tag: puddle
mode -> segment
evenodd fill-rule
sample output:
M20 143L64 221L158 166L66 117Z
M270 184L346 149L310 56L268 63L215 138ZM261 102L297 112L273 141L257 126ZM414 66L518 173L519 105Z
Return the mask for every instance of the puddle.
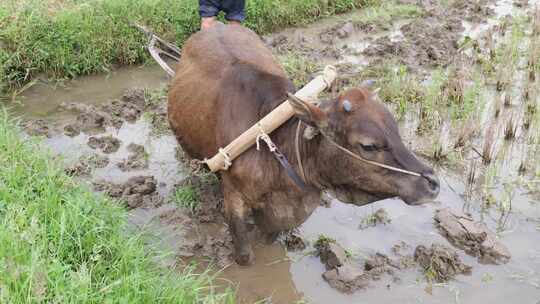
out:
M50 119L57 118L58 110L58 106L63 103L69 103L74 102L88 104L100 104L111 99L118 98L123 94L125 90L133 88L155 88L168 83L168 77L158 65L149 65L145 66L125 67L112 71L108 74L99 74L80 78L68 81L63 84L57 84L40 81L24 92L18 104L14 104L14 111L17 113L26 114L31 113L32 117L40 118L45 117Z
M477 180L490 181L485 183L476 182L471 195L468 190L466 168L473 161L480 163L481 159L473 153L460 160L459 169L453 169L438 165L437 170L441 179L441 193L435 203L421 206L409 206L397 199L389 199L362 207L350 206L333 200L329 208L319 207L299 229L301 236L311 244L301 252L288 252L280 245L255 244L256 265L250 267L240 267L235 264L222 267L218 284L237 286L239 303L250 303L266 299L268 303L293 303L302 299L309 303L471 303L488 302L496 304L519 298L523 303L538 303L540 296L540 195L531 191L521 183L512 187L503 184L521 179L531 183L540 183L539 177L521 176L516 172L525 154L531 155L534 163L539 144L531 144L526 133L519 131L514 142L499 141L500 161L478 172ZM75 162L82 156L95 153L107 156L109 160L107 167L94 169L89 179L121 184L133 176L153 176L156 180L158 193L165 201L156 207L134 208L129 215L129 224L149 233L149 243L174 253L159 261L168 267L180 263L179 255L194 254L193 250L184 253L186 243L204 247L206 243L195 238L221 237L224 225L219 222L196 225L173 204L168 204L175 185L186 178L186 171L175 157L177 144L174 137L168 133L156 135L152 133L152 123L144 115L133 122L123 122L119 128L109 127L98 136L110 135L122 141L118 151L106 155L89 147L87 143L90 135L84 132L74 137L56 134L44 140L46 145L65 158L67 164ZM475 220L483 220L491 230L499 232L500 241L509 248L512 256L508 264L496 266L479 264L474 258L457 251L465 263L473 266L471 276L458 276L448 283L429 286L417 267L400 271L398 283L384 276L370 287L350 295L345 295L331 288L321 275L326 270L318 257L312 256L313 244L321 234L333 238L356 257L361 258L378 252L390 255L392 246L404 242L413 248L420 244L427 245L435 242L448 244L434 226L433 217L435 210L446 207L470 212ZM164 72L156 65L121 69L107 76L99 75L78 79L55 89L48 85L38 84L25 92L21 104L15 107L15 111L27 118L44 118L56 122L73 117L58 110L59 104L72 102L99 105L121 97L125 90L135 87L158 88L166 84L168 80ZM336 25L342 25L350 15L327 19L305 28L289 29L275 35L283 35L293 44L309 46L306 56L317 55L322 64L350 63L358 70L369 63L372 58L361 54L379 38L388 37L389 41L398 43L407 38L401 27L410 21L398 21L388 30L371 33L356 31L345 38L329 43L321 43L321 34ZM497 24L498 18L516 10L513 1L497 1L493 6L495 16L484 23L462 22L466 35L475 39ZM433 137L420 138L416 134L417 114L411 112L400 122L404 142L413 147L432 144ZM142 145L148 156L148 167L125 172L117 166L131 155L128 147L131 143ZM496 207L485 209L483 199L486 186L496 199L511 199L511 213L502 214ZM388 224L360 229L362 221L380 208L384 208L392 221ZM490 121L493 103L488 103L481 118L482 131ZM321 53L328 45L339 52L338 58ZM454 136L452 126L446 126L444 136ZM494 100L492 91L486 92L485 99ZM499 139L504 127L499 121ZM206 260L194 257L205 265Z

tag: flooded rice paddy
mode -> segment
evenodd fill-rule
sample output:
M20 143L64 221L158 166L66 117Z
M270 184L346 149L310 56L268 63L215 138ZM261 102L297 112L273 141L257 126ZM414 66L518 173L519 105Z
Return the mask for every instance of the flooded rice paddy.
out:
M360 10L348 15L333 17L306 27L289 29L264 38L292 77L310 76L323 64L335 64L340 70L337 92L369 76L380 81L380 95L400 119L400 130L406 144L421 157L433 164L441 179L441 193L435 202L420 206L409 206L397 199L389 199L360 207L344 204L334 199L326 206L319 207L297 232L308 245L301 251L289 251L279 243L255 245L256 265L242 268L230 261L230 238L219 212L219 204L199 207L204 211L193 212L179 202L186 193L183 189L191 171L166 124L165 90L168 80L164 72L155 66L120 69L109 74L86 77L58 86L42 83L30 88L12 109L22 116L28 133L42 135L47 146L64 159L71 174L106 194L128 202L131 226L148 234L148 244L172 253L158 262L168 267L197 260L202 268L209 265L218 271L216 284L236 288L240 303L458 303L505 303L518 298L521 303L540 303L540 123L538 116L540 64L540 33L535 30L536 1L494 1L456 2L449 10L435 2L420 1L420 5L397 12L389 18L380 12ZM441 207L468 213L476 220L484 222L511 252L510 262L502 265L486 265L459 249L454 248L465 264L472 266L472 275L459 275L445 283L428 282L419 267L403 269L370 282L368 287L348 295L333 289L322 277L325 267L314 253L314 244L321 235L336 240L358 263L377 253L394 256L393 246L401 244L409 255L419 245L429 246L435 242L451 246L435 226L433 216ZM199 197L221 198L207 175L202 182L188 184L199 188ZM380 207L385 210L390 221L386 224L364 225ZM411 102L409 80L424 88L422 102ZM109 136L117 139L116 143L91 147L88 143ZM440 103L440 96L453 96L460 100L459 106ZM371 73L389 65L394 65L387 74ZM436 86L438 75L445 75L444 85ZM97 166L96 157L107 158L107 162ZM453 88L447 79L457 79ZM531 58L538 66L531 70ZM405 95L405 103L398 100Z

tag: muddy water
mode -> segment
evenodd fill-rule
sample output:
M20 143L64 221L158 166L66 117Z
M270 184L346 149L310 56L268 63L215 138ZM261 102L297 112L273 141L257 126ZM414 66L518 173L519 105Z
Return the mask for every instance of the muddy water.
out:
M30 113L35 117L46 117L50 118L57 113L58 105L62 103L78 102L88 104L99 104L114 98L119 98L125 90L138 87L143 88L156 88L167 83L168 79L159 66L155 65L149 65L147 66L127 67L112 71L107 74L99 74L80 78L57 84L44 81L39 81L29 89L25 91L18 104L15 105L15 110L26 113Z
M329 207L320 207L299 229L301 236L310 244L307 249L300 252L288 252L280 245L255 244L256 265L246 268L232 264L222 268L217 283L237 287L239 302L248 303L266 299L268 303L292 303L303 300L308 303L485 303L504 303L515 299L522 303L540 303L540 200L521 183L508 190L503 183L520 179L517 170L524 150L531 148L524 134L518 134L518 139L511 143L500 142L506 155L498 165L499 175L490 187L494 196L503 199L511 191L512 211L509 216L503 216L495 208L483 209L481 195L484 185L477 185L471 198L466 195L466 170L455 170L435 165L441 178L441 194L435 203L419 206L408 206L396 199L389 199L367 206L357 207L333 201ZM476 220L483 220L493 231L497 231L501 242L509 248L512 255L510 262L502 266L482 265L459 249L460 257L473 268L471 277L461 275L448 283L430 286L417 268L399 271L399 282L388 276L372 283L371 287L348 296L331 288L322 278L324 267L318 258L312 255L312 245L319 235L325 235L335 239L359 260L376 252L391 254L390 247L405 241L411 248L436 242L448 244L435 228L432 219L435 210L444 207L470 212ZM121 140L122 144L118 151L108 155L110 162L106 167L94 170L91 179L120 183L135 175L153 175L157 181L159 194L168 202L174 185L185 178L185 170L175 157L176 140L170 134L152 135L150 123L143 117L132 123L125 122L119 129L109 128L102 135L111 135ZM83 78L56 89L45 85L38 85L26 92L22 103L15 110L28 118L43 118L57 120L58 106L65 101L98 104L120 97L125 89L136 87L156 88L168 83L165 75L157 66L118 70L107 76L101 75ZM183 246L193 238L192 231L182 226L189 221L164 221L162 215L175 211L177 206L165 203L158 207L138 208L130 211L130 225L148 233L150 244L173 253L159 261L169 267L179 262L178 255L184 255ZM370 59L360 54L373 40L386 35L396 42L404 38L399 29L405 20L393 25L391 30L372 34L357 32L336 42L338 50L347 46L339 59L323 56L323 63L352 63L360 70ZM81 156L97 152L87 146L89 135L83 133L73 138L56 134L44 140L55 152L65 157L68 163L74 162ZM320 33L353 15L323 21L307 28L291 29L280 33L293 41L300 38L317 47L324 48L319 39ZM143 145L148 153L149 168L124 172L116 165L128 156L127 146L131 143ZM498 18L515 10L512 1L499 1L494 7L495 17L480 24L464 22L465 35L475 37L498 22ZM423 143L431 144L430 138L418 138L414 131L414 117L401 123L401 129L406 142L415 148ZM358 228L363 220L379 208L384 208L390 216L391 223L363 229ZM538 184L538 178L524 176L525 181ZM214 223L203 229L209 231L219 229ZM464 168L472 160L472 156L461 161ZM479 178L486 178L486 171L480 169ZM204 257L193 257L204 265Z

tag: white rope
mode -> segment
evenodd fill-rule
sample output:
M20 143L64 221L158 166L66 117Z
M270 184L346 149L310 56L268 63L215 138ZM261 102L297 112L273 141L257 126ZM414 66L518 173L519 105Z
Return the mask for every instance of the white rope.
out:
M259 152L260 150L260 140L263 140L266 144L271 152L273 152L277 150L277 148L275 144L274 144L269 136L265 131L261 124L260 123L256 123L259 128L260 133L257 135L256 140L256 147Z
M218 153L222 155L224 159L224 164L223 168L224 170L228 170L228 169L232 164L232 162L229 155L228 154L223 148L220 148L218 152Z
M328 65L324 68L323 75L323 80L327 88L329 88L331 85L333 81L328 79L327 78L329 74L335 74L337 73L337 69L333 66L332 65Z

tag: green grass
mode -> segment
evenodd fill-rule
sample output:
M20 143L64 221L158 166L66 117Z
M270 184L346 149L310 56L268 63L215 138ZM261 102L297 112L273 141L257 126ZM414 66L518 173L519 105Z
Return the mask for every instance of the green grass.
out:
M385 102L396 105L396 114L400 120L407 113L410 104L415 104L421 102L424 98L424 89L421 84L419 79L409 71L409 69L404 65L392 63L388 63L383 65L369 68L362 72L354 85L358 85L361 80L370 79L375 79L377 82L376 86L380 88L378 95Z
M19 130L9 118L5 111L0 111L0 303L212 303L235 302L232 293L218 294L211 287L211 277L207 274L195 274L192 267L171 271L159 268L151 261L157 254L144 247L140 238L126 231L126 211L104 197L98 196L65 175L61 166L47 154L39 143L21 138Z
M425 13L419 6L411 4L400 4L395 1L384 1L381 5L370 7L364 10L352 19L352 22L360 25L369 24L374 24L388 28L394 18L413 18L420 17Z
M300 55L293 52L290 52L283 55L278 56L278 60L282 65L286 72L288 76L293 82L296 88L300 88L309 82L313 77L314 73L321 71L322 65L312 60L305 56Z
M200 195L198 189L190 185L186 185L176 190L174 196L176 204L180 207L188 210L194 212L200 204Z
M176 42L180 46L199 27L198 2L194 0L2 0L0 4L0 91L13 90L38 75L43 74L50 79L60 79L98 72L108 71L116 66L143 62L149 58L145 49L146 39L139 31L130 26L134 22L146 25L167 40ZM381 0L248 0L246 7L247 18L245 25L262 34L289 26L304 24L322 17L346 12L358 7L377 3Z

